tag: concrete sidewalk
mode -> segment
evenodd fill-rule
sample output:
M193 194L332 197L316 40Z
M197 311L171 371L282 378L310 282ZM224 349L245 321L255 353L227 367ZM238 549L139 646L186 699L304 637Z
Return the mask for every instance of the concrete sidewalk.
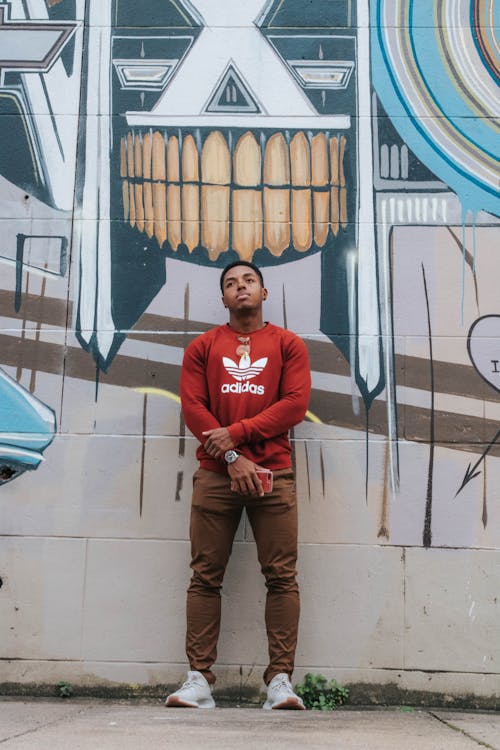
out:
M322 712L265 711L251 708L219 708L212 710L167 709L159 702L144 702L71 699L67 700L0 698L0 745L7 750L142 750L153 748L174 748L178 750L225 750L324 750L478 750L483 747L500 750L500 714L461 712L440 710L376 709L359 709Z

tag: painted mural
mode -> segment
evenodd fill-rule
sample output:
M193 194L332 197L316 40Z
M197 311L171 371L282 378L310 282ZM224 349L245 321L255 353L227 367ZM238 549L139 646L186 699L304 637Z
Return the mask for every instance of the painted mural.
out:
M34 299L37 307L42 305L52 281L66 276L73 201L80 73L75 67L82 40L75 17L74 3L58 9L55 3L0 2L0 113L2 128L0 151L0 215L2 230L0 261L2 268L0 365L5 366L0 372L0 485L10 482L26 471L36 469L44 459L43 451L51 442L56 430L55 412L35 397L37 375L45 356L36 346L28 357L36 363L23 380L23 347L39 343L43 319L39 314L29 316L34 326L34 340L29 333L28 306Z
M486 530L490 495L485 467L497 465L500 428L499 305L491 279L499 272L494 250L498 241L499 3L494 0L360 0L310 1L306 6L297 0L235 0L229 4L207 0L5 0L0 3L0 267L0 392L0 483L22 486L10 481L45 460L35 477L40 484L58 481L47 469L62 434L138 435L141 467L136 506L142 516L148 471L148 436L169 434L174 440L175 501L187 500L188 442L178 403L178 378L183 349L192 336L222 320L214 309L219 269L237 258L256 261L273 288L275 322L296 329L307 342L313 371L313 392L304 435L297 431L295 458L303 494L308 498L326 498L330 485L361 476L356 488L377 520L374 541L399 543L399 521L390 518L395 497L413 491L420 545L433 545L435 493L452 500L482 483L478 514ZM354 442L341 479L329 475L332 448L337 440ZM416 492L412 471L415 461L424 480ZM407 463L408 444L419 457Z

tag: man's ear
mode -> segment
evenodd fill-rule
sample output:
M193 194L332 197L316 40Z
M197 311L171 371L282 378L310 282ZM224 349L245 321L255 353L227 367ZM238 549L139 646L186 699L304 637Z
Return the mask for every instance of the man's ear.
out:
M221 300L223 305L227 310L227 306L224 301L224 297L222 295Z
M268 295L268 291L267 289L263 287L262 292L262 299L265 301L267 299Z

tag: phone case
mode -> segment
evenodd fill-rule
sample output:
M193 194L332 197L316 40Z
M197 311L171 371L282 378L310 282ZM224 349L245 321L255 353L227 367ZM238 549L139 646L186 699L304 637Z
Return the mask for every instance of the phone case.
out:
M271 492L273 488L273 475L271 470L265 469L257 469L256 473L257 473L262 483L263 488L265 495Z

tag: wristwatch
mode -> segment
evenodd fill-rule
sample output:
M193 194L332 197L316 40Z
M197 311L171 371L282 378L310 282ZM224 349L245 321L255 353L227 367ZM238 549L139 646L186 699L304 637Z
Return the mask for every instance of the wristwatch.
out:
M229 450L224 453L224 458L227 464L231 464L235 462L239 456L240 454L233 450Z

